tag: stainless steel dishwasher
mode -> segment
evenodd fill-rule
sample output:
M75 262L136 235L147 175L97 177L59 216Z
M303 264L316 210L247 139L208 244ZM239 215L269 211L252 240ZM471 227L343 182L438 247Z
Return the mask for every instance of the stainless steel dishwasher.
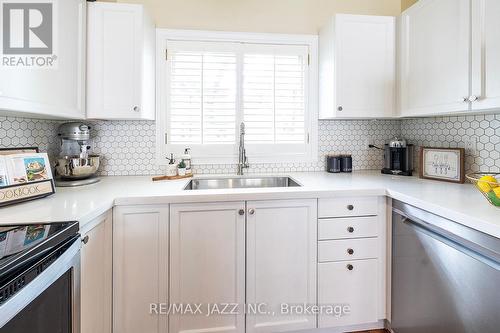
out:
M391 328L397 333L500 333L500 239L480 232L460 224L400 202L395 201L393 205L392 224L392 311Z

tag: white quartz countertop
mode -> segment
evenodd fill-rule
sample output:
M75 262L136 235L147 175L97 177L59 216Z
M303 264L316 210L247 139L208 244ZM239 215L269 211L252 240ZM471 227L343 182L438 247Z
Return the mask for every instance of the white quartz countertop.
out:
M79 221L82 226L116 205L140 205L191 202L285 199L292 198L314 198L344 196L362 196L385 195L500 238L500 208L493 207L470 183L463 185L419 179L415 177L400 177L381 174L377 171L363 171L350 174L331 174L324 172L291 173L287 174L303 185L302 187L279 188L233 189L186 191L182 190L189 180L151 182L151 176L124 176L102 177L100 183L74 188L57 188L57 193L49 197L0 209L0 225L38 223L65 221Z

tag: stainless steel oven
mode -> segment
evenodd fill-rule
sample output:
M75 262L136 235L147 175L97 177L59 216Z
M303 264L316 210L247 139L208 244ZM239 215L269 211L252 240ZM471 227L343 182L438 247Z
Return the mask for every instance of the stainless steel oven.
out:
M65 222L61 223L0 227L0 333L24 333L28 332L45 333L79 333L80 320L79 316L80 288L79 278L80 274L80 249L81 245L77 222Z
M393 205L392 226L392 311L391 328L395 333L498 333L500 328L500 239L400 202L395 201Z

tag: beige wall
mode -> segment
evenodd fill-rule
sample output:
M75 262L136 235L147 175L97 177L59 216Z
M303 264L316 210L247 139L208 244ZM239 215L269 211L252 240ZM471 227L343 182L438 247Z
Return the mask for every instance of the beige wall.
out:
M419 0L401 0L401 11L403 11L405 10L417 2Z
M118 2L135 3L144 3L154 18L158 28L218 30L227 31L261 32L296 33L315 34L334 13L370 14L375 15L399 15L401 11L401 0L395 0L118 0Z

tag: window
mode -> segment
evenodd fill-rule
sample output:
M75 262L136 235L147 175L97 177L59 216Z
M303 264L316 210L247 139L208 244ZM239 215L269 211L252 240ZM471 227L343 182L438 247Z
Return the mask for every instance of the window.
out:
M196 39L191 34L183 41L176 33L173 39L167 31L163 36L159 34L159 55L163 55L163 59L159 60L159 75L157 131L158 135L158 157L161 162L171 153L178 154L190 146L195 163L234 163L237 159L240 123L244 122L247 153L251 162L309 161L315 158L316 121L317 117L315 97L310 91L315 88L310 61L312 52L317 47L311 44L310 36L305 40L276 42L267 35L259 34L257 40L245 38L220 38L220 33L214 33L218 38L209 41ZM247 34L237 34L247 38Z

